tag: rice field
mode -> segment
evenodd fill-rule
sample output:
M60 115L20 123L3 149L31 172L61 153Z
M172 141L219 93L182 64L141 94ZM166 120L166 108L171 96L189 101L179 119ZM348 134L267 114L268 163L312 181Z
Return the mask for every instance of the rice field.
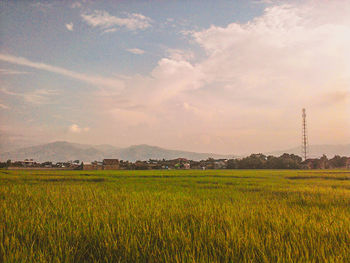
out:
M0 262L350 262L350 170L332 170L302 171L292 170L216 170L198 171L194 170L168 171L16 171L0 170Z

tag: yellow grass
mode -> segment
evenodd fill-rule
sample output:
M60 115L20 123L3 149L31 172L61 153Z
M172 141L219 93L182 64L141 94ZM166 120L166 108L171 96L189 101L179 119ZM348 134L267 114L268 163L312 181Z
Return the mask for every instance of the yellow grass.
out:
M152 171L11 171L1 170L0 175L0 262L210 262L350 262L350 171L288 171L268 170Z

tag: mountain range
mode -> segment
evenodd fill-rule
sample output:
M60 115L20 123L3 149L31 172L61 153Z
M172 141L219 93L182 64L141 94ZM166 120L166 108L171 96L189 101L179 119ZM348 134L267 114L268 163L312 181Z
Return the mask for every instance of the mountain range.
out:
M232 158L234 155L224 155L208 153L200 153L166 149L154 146L144 145L136 145L124 148L120 148L109 145L90 145L73 143L61 141L35 146L22 148L7 152L0 153L0 160L5 161L9 159L16 160L33 159L38 162L51 161L55 162L71 160L78 160L86 162L90 162L96 160L101 160L105 158L114 158L131 161L155 159L167 159L184 158L192 160L202 160L210 157L215 158Z
M221 158L230 158L237 157L237 155L225 155L209 153L200 153L185 151L164 149L160 147L145 145L136 145L124 148L120 148L109 145L92 145L72 143L63 141L58 141L56 142L22 148L10 151L0 153L0 160L5 161L9 159L16 160L33 159L38 162L51 161L55 162L73 160L78 160L86 162L90 162L96 160L101 160L105 158L114 158L131 161L155 159L167 159L184 158L192 160L203 160L211 157L216 159ZM346 156L350 156L350 144L345 145L311 145L309 148L309 157L314 158L322 156L324 154L331 158L335 155ZM296 147L287 150L270 152L264 154L269 155L279 156L285 153L295 154L300 156L301 151L300 148Z

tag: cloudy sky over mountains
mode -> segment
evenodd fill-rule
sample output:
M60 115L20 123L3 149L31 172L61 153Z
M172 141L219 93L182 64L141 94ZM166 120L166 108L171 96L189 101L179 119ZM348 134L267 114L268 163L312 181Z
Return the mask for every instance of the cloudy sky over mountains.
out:
M265 1L41 1L0 1L0 130L2 143L25 144L62 140L93 144L106 143L121 146L144 143L170 148L206 152L229 153L264 152L293 147L301 143L301 108L307 108L310 144L344 144L350 141L350 1Z

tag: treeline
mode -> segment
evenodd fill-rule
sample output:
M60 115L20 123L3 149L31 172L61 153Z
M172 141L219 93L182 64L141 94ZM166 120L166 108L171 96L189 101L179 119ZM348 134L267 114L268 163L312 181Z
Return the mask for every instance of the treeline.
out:
M302 157L292 154L284 154L278 157L272 156L267 156L263 154L251 154L250 156L240 159L232 159L228 160L227 165L227 169L300 169L302 166Z
M207 160L195 161L181 158L170 160L155 160L131 162L120 161L120 168L130 170L161 169L322 169L345 168L350 168L350 157L342 157L337 155L330 159L329 159L324 155L320 158L308 159L304 162L301 157L297 155L286 153L278 157L274 156L267 156L263 154L252 154L249 156L243 158L225 159L218 159L208 158Z
M263 154L252 154L249 156L243 158L225 159L217 159L209 158L206 160L196 161L180 158L169 160L164 159L160 160L151 159L147 161L141 161L131 162L121 160L119 163L119 169L129 170L174 169L325 169L346 168L350 168L350 157L342 157L337 155L330 159L329 159L324 155L320 158L308 159L303 161L301 157L293 154L288 154L286 153L278 157L274 156L267 156ZM0 168L17 167L58 168L84 169L83 163L79 165L79 160L53 164L52 162L39 163L33 162L29 164L25 162L12 162L9 160L6 162L0 162Z
M338 155L334 156L332 159L328 159L326 155L323 155L321 158L311 159L306 160L302 165L307 165L307 168L312 169L323 169L342 168L350 168L350 157L346 157L344 156L342 157Z
M325 154L320 158L308 159L303 161L301 157L293 154L286 154L286 153L278 157L272 156L267 156L263 154L253 154L247 157L240 159L231 159L227 161L227 168L230 169L321 169L344 168L349 168L350 164L350 158L337 155L330 159L329 160Z

